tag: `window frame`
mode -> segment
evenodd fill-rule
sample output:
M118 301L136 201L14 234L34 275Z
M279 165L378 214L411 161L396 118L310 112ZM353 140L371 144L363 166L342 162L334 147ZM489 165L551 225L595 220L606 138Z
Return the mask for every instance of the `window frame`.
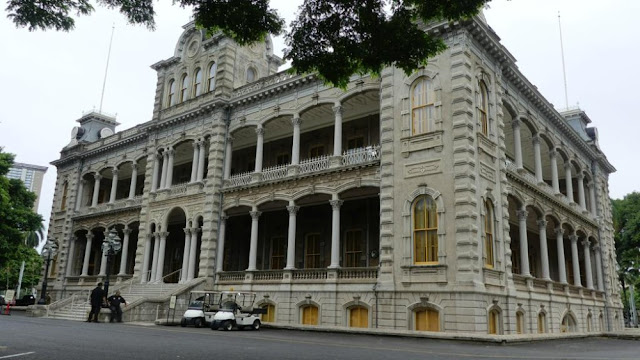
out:
M490 199L485 200L484 234L484 249L485 253L484 260L484 265L486 268L493 269L495 266L495 261L494 226L493 222L495 217L493 204Z
M213 62L209 65L208 70L208 77L207 88L207 92L210 92L215 90L215 83L217 68L217 62Z
M440 322L440 312L434 308L428 307L422 307L417 309L413 311L414 327L414 331L420 331L439 332L441 331ZM423 323L419 320L421 314L425 313L424 314L424 323L427 327L423 329L419 325Z
M68 188L68 181L65 181L63 184L63 189L60 206L60 210L62 211L66 210L67 206Z
M488 88L483 80L478 81L479 92L477 102L477 110L478 120L480 124L480 132L484 135L488 137L489 133L488 112L489 102Z
M255 67L251 66L249 66L246 71L245 76L246 74L245 79L247 84L254 82L258 79L258 73ZM253 80L252 78L250 81L249 76L250 71L253 75Z
M189 78L187 74L183 74L181 82L181 87L179 97L179 103L182 103L188 100L189 82Z
M286 250L287 240L285 236L273 236L270 240L270 261L269 265L271 270L280 270L284 268L286 264ZM276 259L279 265L278 268L274 266ZM282 253L281 254L275 251L277 249L281 249ZM281 244L276 244L277 242L281 242ZM281 246L275 246L277 245Z
M351 268L360 267L360 257L367 252L366 251L365 232L360 228L352 228L345 230L343 242L344 246L343 251L343 267L347 267ZM352 250L349 250L349 234L354 234L359 232L360 236L359 238L353 238L353 244L355 245ZM354 263L349 263L351 259Z
M175 104L176 94L175 95L176 89L176 83L175 79L171 78L168 84L168 92L166 102L167 100L166 106L169 107Z
M415 81L412 86L410 91L411 111L411 134L415 136L435 131L435 92L433 89L433 80L426 76L422 76ZM416 127L417 120L416 119L416 112L423 109L425 113L424 124L420 124L423 129L417 130ZM423 86L424 90L419 95L420 99L416 99L416 90L419 86ZM429 109L431 109L432 118L428 119ZM430 128L430 122L432 127L434 128ZM419 104L417 100L420 100Z
M437 205L433 197L427 194L418 196L414 199L412 207L412 222L413 256L413 265L439 265L438 253L439 249L438 238L438 220ZM424 220L425 228L416 228L416 208L419 202L425 200ZM425 257L424 261L418 261L417 257L418 251L418 244L416 234L422 231L425 235L424 239L425 245ZM435 211L435 226L429 227L429 211ZM431 239L435 239L435 244L429 244L429 233L436 235ZM427 209L429 198L431 203L430 205L431 209ZM429 259L436 259L430 261Z
M196 97L202 94L202 79L203 77L202 70L199 66L195 71L194 73L193 88L193 97Z
M303 269L312 269L323 268L322 264L320 264L321 260L322 250L320 244L322 241L321 234L316 232L317 233L309 233L305 235L304 250L304 264ZM310 256L313 260L315 267L308 267L309 260ZM309 246L309 242L312 237L315 237L315 242L313 247ZM309 253L310 248L318 251L313 253Z

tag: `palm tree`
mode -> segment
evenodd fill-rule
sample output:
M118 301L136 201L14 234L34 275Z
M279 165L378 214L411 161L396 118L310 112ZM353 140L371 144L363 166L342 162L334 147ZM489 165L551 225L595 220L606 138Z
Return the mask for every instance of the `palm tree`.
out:
M34 248L38 246L40 241L44 239L45 233L44 225L40 222L39 227L33 230L24 232L24 244L27 246Z

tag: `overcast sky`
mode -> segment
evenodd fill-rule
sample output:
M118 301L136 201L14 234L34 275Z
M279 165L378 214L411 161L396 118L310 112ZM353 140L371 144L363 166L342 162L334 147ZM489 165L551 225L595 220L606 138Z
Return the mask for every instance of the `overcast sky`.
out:
M39 211L48 223L50 215L57 169L48 163L59 158L59 151L70 141L70 132L82 113L99 108L109 42L113 23L115 32L102 111L116 114L122 130L151 119L156 81L156 74L149 65L172 56L183 25L190 21L190 12L165 1L155 2L157 30L152 31L140 26L129 26L119 13L98 7L94 14L77 20L75 29L69 33L50 31L29 32L25 29L18 29L6 18L5 5L0 6L0 47L3 53L0 62L0 146L17 155L16 161L49 166L44 182ZM570 106L578 105L585 110L599 131L601 148L618 171L610 176L610 194L615 199L638 189L639 166L631 148L640 135L640 122L636 110L640 72L636 67L640 52L637 25L640 1L634 0L493 0L485 13L489 24L501 38L503 43L515 57L520 70L556 108L564 108L565 104L557 13L561 12L568 86L568 102ZM300 0L272 0L272 4L290 23ZM274 39L275 54L282 56L283 40Z

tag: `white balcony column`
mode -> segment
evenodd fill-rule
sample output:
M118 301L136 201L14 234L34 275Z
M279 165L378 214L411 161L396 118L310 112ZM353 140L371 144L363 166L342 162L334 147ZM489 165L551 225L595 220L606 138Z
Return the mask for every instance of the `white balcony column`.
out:
M343 109L340 103L338 101L333 108L335 116L334 127L334 147L333 156L342 156L342 121Z
M109 203L113 203L115 201L117 188L119 170L117 168L113 168L112 170L112 174L113 174L111 187Z
M198 240L199 233L201 233L202 228L191 228L191 234L192 234L191 238L189 258L187 280L189 281L194 279L196 275L195 274L195 268L197 259L196 256Z
M191 228L184 228L183 230L185 234L185 241L184 245L181 272L180 283L184 283L187 281L189 262L189 255L191 240Z
M152 259L151 274L150 272L149 281L151 282L155 282L156 280L156 274L158 266L158 262L160 243L160 232L156 232L152 235L154 235L154 249Z
M570 235L569 238L571 242L572 263L573 269L573 275L574 279L573 286L582 286L580 276L580 271L578 251L577 243L579 238L575 235Z
M602 291L604 291L604 286L602 268L601 246L597 243L594 246L595 258L596 266L597 288L597 290Z
M571 203L574 201L573 193L572 174L572 167L570 163L565 163L565 184L567 195L567 197Z
M519 220L519 233L520 249L521 271L521 275L526 276L531 276L530 274L528 252L527 226L527 220L528 212L525 210L521 210L516 212Z
M263 152L264 134L265 131L261 124L256 128L257 140L256 149L255 168L254 173L258 173L262 172Z
M580 207L584 210L586 210L586 200L584 186L584 176L582 172L578 174L578 183L577 181L578 189L579 203Z
M559 277L559 282L563 284L567 284L566 269L565 265L566 261L564 252L563 229L561 228L556 228L555 231L556 235L557 251L557 257Z
M552 187L555 194L556 194L560 193L559 186L559 181L557 163L557 153L555 150L551 150L553 151L550 151L550 163L551 169L552 183Z
M596 217L597 215L596 199L594 182L590 182L588 185L589 196L590 200L590 211L592 215L592 216Z
M153 156L154 163L152 176L151 185L151 192L155 192L157 190L158 186L158 179L160 168L159 163L160 159L160 155L156 152Z
M540 140L540 136L536 134L532 138L533 145L534 151L535 173L536 181L539 183L543 182L542 168L541 151Z
M77 236L71 236L69 242L69 248L67 257L66 272L66 276L72 276L73 267L73 263L75 259L75 244L77 240Z
M218 240L216 258L216 272L223 272L224 250L225 245L226 227L226 221L228 218L223 211L221 216L220 227L218 233Z
M514 140L514 147L516 166L519 170L523 168L523 163L522 148L520 128L521 128L521 123L520 119L515 119L512 121L512 125Z
M300 128L301 120L298 113L295 113L292 119L293 131L293 138L291 164L294 165L298 165L300 157Z
M168 160L169 156L168 149L165 149L165 150L162 155L163 160L162 165L162 169L160 183L159 188L163 190L166 186L166 180L168 169L167 171L168 165Z
M103 251L101 246L101 255L102 253L101 259L99 276L106 276L107 272L107 256L105 252ZM108 230L105 230L104 235L105 240L108 235Z
M155 278L157 282L162 282L164 274L164 265L166 245L166 239L170 232L160 232L160 243L158 257L158 261L156 271L156 276Z
M332 227L331 258L331 262L329 268L339 268L340 240L340 208L344 202L338 199L338 195L334 194L330 203L332 210Z
M192 163L191 174L190 182L192 183L197 181L198 160L199 158L199 146L198 141L194 140L192 143L193 151Z
M294 201L290 201L287 207L289 214L288 234L287 251L286 265L285 269L290 270L295 269L295 255L296 233L297 213L300 207L295 205Z
M197 179L198 181L202 181L204 177L205 158L206 156L206 140L204 139L199 142L199 153L198 162Z
M124 234L122 244L122 250L121 254L120 267L118 275L126 275L126 268L128 257L128 251L130 236L132 230L125 226L125 227L123 231Z
M584 263L585 269L586 287L589 289L594 289L591 263L591 259L590 240L584 239L582 242L583 247Z
M82 200L84 191L84 187L87 181L83 179L79 180L78 190L76 195L76 199L75 210L78 211L82 205Z
M549 281L552 279L550 277L549 264L548 245L546 232L547 222L546 220L539 220L537 223L539 228L540 246L542 273L542 279Z
M251 230L250 244L249 261L249 265L246 271L253 271L257 270L256 263L257 254L258 236L258 232L259 218L261 214L257 209L255 205L250 213L252 219Z
M132 165L131 184L130 182L129 194L128 198L132 200L135 196L135 194L137 183L137 174L138 164L135 162L133 162Z
M173 174L175 150L171 147L168 152L168 163L167 168L166 181L165 188L170 188L173 184Z
M151 239L153 236L153 234L148 234L145 240L143 260L142 268L140 278L140 283L146 283L149 279L149 258L151 254Z
M81 276L88 276L89 259L90 259L92 244L92 240L94 236L90 231L86 235L86 244L82 270Z
M230 178L231 174L232 161L233 141L233 137L229 136L227 137L225 154L224 173L224 179L226 180Z
M97 206L98 202L98 198L100 185L100 181L102 178L99 174L95 174L94 177L94 187L92 201L92 205L90 206L94 207Z

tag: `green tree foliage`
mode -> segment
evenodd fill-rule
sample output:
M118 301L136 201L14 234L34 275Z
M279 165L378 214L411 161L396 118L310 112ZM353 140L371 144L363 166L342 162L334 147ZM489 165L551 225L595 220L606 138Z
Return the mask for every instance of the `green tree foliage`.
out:
M474 16L488 0L304 0L286 38L285 59L291 60L292 70L298 73L317 72L327 83L344 87L352 74L378 73L386 66L394 65L409 74L426 63L428 59L446 48L441 38L421 31L420 24L445 20L452 21ZM195 24L211 33L220 31L243 45L263 40L267 34L279 35L283 32L284 22L275 9L270 8L270 0L173 0L179 6L193 8ZM30 30L49 29L69 31L75 26L72 14L87 15L95 10L86 0L8 0L8 16L18 27L26 27ZM153 0L98 0L98 4L117 9L133 24L142 24L151 29L155 29Z
M629 275L627 279L639 279L640 259L640 193L634 192L627 195L622 199L613 199L612 203L614 226L617 260L621 271Z
M42 218L32 210L36 195L26 189L23 182L19 180L8 179L6 175L14 160L14 155L6 153L0 147L0 280L13 279L14 274L17 282L21 261L26 261L35 266L39 265L38 255L33 248L25 244L25 236L30 232L37 231L42 228ZM8 283L11 287L16 284L12 282ZM39 269L36 270L35 277L39 273ZM16 269L15 265L16 261L18 265ZM6 281L0 281L4 285Z

